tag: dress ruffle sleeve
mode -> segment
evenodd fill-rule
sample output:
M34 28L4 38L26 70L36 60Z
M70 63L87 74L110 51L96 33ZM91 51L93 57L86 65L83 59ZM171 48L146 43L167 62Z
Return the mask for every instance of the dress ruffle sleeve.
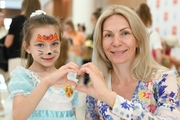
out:
M21 67L18 67L11 73L12 77L8 85L8 88L10 92L10 96L12 99L17 95L22 95L22 94L26 96L29 94L30 94L37 84L37 82L35 82L36 80L33 81L34 78L33 77L31 73L31 72L26 69Z

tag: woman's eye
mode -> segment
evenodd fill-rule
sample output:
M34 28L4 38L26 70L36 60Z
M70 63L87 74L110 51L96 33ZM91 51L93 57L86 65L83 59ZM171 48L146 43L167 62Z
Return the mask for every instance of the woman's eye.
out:
M105 37L111 37L113 35L109 34L105 34Z
M125 31L121 34L126 35L131 34L129 32Z
M53 46L56 46L60 43L57 42L52 43Z
M40 48L44 47L44 44L39 43L39 44L34 45L40 47L42 47Z

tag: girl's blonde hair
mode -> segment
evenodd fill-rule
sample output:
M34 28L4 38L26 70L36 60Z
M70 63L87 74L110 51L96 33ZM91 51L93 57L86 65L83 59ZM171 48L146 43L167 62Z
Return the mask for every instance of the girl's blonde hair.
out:
M23 40L22 38L23 42L21 43L25 42L28 47L30 45L30 41L33 33L33 29L49 25L55 26L54 27L60 32L58 33L60 38L59 37L60 41L62 36L63 30L63 28L61 23L59 19L52 16L41 14L42 15L38 15L30 18L24 23L22 32L23 34ZM27 54L22 44L21 52L21 56L22 58L26 58L27 56L27 61L26 68L28 68L32 65L33 61L32 55L31 54Z
M60 50L61 52L59 57L55 63L55 66L57 69L66 64L68 58L69 44L70 46L69 40L64 37L63 37L61 41L61 46Z
M109 5L104 11L99 18L96 25L94 35L94 45L93 52L92 61L98 68L103 74L105 78L108 74L110 72L108 71L113 69L112 66L111 62L109 60L106 56L103 50L102 45L102 34L103 24L106 19L113 15L119 15L123 16L127 20L129 24L133 34L136 39L139 46L138 47L136 51L136 55L132 63L131 68L131 73L134 78L140 80L144 79L145 80L151 79L150 78L153 71L160 68L165 69L167 69L166 68L157 63L153 58L150 51L149 44L149 36L145 26L144 25L141 21L137 14L131 9L127 7L120 5Z

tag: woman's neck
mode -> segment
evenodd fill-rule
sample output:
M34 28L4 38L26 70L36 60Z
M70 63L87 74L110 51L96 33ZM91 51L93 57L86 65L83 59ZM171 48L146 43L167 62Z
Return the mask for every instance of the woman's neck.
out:
M117 66L113 66L112 75L111 73L112 79L111 77L112 81L113 82L118 83L124 85L128 84L129 83L134 81L136 79L133 78L131 72L130 74L130 70L128 66L119 66L115 65Z

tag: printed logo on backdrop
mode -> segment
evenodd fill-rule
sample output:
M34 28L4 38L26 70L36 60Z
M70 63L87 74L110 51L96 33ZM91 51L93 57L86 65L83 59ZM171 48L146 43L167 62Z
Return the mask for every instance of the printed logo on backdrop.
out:
M159 33L160 33L160 31L158 27L157 26L155 30Z
M160 0L156 0L156 8L159 8L160 6Z
M177 26L172 26L172 33L173 35L177 35Z
M173 4L177 4L178 2L178 0L173 0Z
M168 12L164 12L164 21L167 21L168 19Z

